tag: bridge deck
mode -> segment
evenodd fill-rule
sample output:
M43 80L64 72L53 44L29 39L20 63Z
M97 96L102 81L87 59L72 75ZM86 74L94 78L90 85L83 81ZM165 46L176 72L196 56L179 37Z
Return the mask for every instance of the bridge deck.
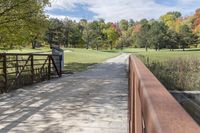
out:
M42 83L12 92L8 94L4 94L0 96L0 133L38 133L42 132L49 133L127 133L128 126L127 115L127 93L128 81L126 73L126 66L125 61L129 55L123 54L119 56L109 60L102 64L96 66L84 72L78 73L71 76Z

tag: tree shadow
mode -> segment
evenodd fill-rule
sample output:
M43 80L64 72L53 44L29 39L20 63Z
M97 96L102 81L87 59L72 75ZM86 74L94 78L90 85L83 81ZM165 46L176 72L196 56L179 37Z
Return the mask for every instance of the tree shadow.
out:
M200 48L195 48L197 49L187 49L184 51L200 51Z
M64 69L64 73L70 73L79 72L85 70L89 69L87 68L93 65L98 64L96 63L84 63L72 62L74 63L69 63L65 64Z
M86 128L102 128L106 130L117 129L116 131L122 130L122 126L126 128L127 124L127 104L128 96L127 98L128 91L127 87L128 85L126 69L126 65L119 63L108 63L98 64L98 66L79 73L74 74L74 75L36 84L36 85L23 88L4 95L0 99L0 107L1 105L0 114L0 132L6 133L11 131L18 132L69 132L78 129L78 133L82 131ZM123 125L109 124L113 121ZM104 122L99 125L96 121Z

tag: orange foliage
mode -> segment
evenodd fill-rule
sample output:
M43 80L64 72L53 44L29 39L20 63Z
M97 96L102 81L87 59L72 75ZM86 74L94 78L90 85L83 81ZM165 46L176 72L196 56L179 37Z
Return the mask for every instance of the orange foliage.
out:
M194 15L193 27L193 31L196 32L199 30L200 24L200 9L196 10L196 11Z
M140 31L141 27L141 24L140 23L136 24L133 28L134 32L136 32L136 33Z

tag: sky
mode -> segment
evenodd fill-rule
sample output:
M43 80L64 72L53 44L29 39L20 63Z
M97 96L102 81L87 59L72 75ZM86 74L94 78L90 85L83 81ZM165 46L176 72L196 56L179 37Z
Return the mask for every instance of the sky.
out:
M193 14L196 9L200 7L200 0L50 0L51 4L51 6L50 7L46 7L45 10L46 14L50 17L61 19L67 18L78 21L81 19L94 20L101 18L105 19L105 21L110 22L116 22L121 20L122 19L128 19L126 20L132 19L136 21L144 18L151 19L157 19L162 15L170 11L179 11L185 16Z

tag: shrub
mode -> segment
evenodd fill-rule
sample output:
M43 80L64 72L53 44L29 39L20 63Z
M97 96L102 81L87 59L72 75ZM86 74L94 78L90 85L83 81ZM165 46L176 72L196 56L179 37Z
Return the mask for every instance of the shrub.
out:
M184 58L170 59L169 60L162 62L156 60L152 61L150 61L144 60L144 57L139 57L144 61L147 66L152 72L163 84L167 89L172 90L176 89L179 90L200 90L200 60L198 59L192 58L182 59Z

